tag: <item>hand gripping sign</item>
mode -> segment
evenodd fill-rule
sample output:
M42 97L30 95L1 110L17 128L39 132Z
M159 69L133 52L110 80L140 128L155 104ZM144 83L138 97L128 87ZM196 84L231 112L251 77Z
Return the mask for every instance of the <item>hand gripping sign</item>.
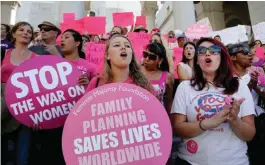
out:
M168 158L171 150L172 138L172 131L169 119L166 111L157 98L147 91L135 85L122 83L114 83L99 87L91 91L82 97L70 113L65 124L63 133L62 142L63 152L66 164L73 165L149 165L162 165L166 164Z
M61 57L55 56L38 56L21 64L19 67L17 67L10 77L6 85L5 99L10 112L18 121L30 127L35 126L44 129L50 129L59 127L63 125L67 116L79 98L81 98L85 91L84 87L77 84L77 80L81 73L76 66L74 66Z

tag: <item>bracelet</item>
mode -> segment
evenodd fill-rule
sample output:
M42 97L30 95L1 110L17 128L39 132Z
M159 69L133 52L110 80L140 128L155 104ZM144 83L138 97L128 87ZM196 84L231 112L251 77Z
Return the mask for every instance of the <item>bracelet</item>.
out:
M203 129L201 125L201 124L203 120L200 120L199 125L200 129L204 131L208 131L207 130Z

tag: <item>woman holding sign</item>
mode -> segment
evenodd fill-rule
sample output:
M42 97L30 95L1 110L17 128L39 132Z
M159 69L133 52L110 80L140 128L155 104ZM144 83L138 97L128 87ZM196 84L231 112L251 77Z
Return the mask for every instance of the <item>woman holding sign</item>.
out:
M146 78L140 71L140 67L137 62L136 59L131 43L127 38L120 34L116 34L111 36L109 41L106 46L104 60L104 64L103 73L98 77L93 78L89 84L87 90L86 89L87 92L99 86L110 83L118 82L131 83L141 87L153 93L153 89L151 85Z
M159 43L151 43L153 44L149 44L146 46L146 50L143 51L143 59L144 57L142 70L144 74L151 83L155 90L161 103L162 104L163 104L167 111L169 113L171 109L172 101L173 95L172 97L173 91L173 78L169 72L169 66L168 62L166 58L166 51L163 45Z
M1 143L2 153L1 158L2 156L1 164L6 164L7 162L15 164L24 164L27 158L28 147L29 143L29 130L25 126L21 126L10 114L6 107L1 109L2 117L2 121L1 125L2 129ZM7 51L1 67L1 82L2 94L1 98L4 98L4 94L3 92L5 88L5 84L12 73L20 64L36 56L36 54L32 52L28 49L28 45L29 45L33 38L33 27L29 23L25 22L17 22L11 31L12 37L12 43L14 43L15 47L14 49L8 49ZM1 100L1 104L5 104L5 100ZM21 156L23 152L24 156Z
M200 164L229 165L249 165L247 153L247 146L246 141L250 141L255 134L254 113L254 105L252 97L247 85L234 76L231 59L227 50L223 44L211 38L203 38L198 41L198 54L194 59L194 78L189 81L183 81L179 86L172 107L172 123L174 131L183 139L178 152L178 165L184 164Z
M82 50L82 44L83 42L82 35L78 32L72 29L68 29L63 33L61 41L61 46L62 52L63 52L66 59L67 59L78 67L78 69L82 71L82 75L80 77L78 81L80 85L82 85L87 86L89 82L96 74L96 70L94 66L86 60L85 54Z

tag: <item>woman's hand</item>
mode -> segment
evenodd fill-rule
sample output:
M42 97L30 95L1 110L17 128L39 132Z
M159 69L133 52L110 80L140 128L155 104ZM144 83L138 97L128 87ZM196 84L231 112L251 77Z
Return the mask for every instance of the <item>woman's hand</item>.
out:
M232 122L238 119L238 114L240 111L240 107L243 102L245 99L246 98L242 98L240 99L233 99L232 106L231 106L229 115L227 119L229 122Z
M228 116L230 112L229 108L226 106L225 105L223 110L212 117L208 119L203 120L201 123L202 128L207 130L208 129L216 128L217 127L227 120Z
M79 77L78 82L78 84L81 85L87 86L89 84L89 80L87 76L84 74L83 74Z

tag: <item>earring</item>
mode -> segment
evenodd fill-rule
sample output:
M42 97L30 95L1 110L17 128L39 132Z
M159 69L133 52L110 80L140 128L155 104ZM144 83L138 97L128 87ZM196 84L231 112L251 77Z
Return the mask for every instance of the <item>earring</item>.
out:
M107 60L110 60L109 56L107 56Z

